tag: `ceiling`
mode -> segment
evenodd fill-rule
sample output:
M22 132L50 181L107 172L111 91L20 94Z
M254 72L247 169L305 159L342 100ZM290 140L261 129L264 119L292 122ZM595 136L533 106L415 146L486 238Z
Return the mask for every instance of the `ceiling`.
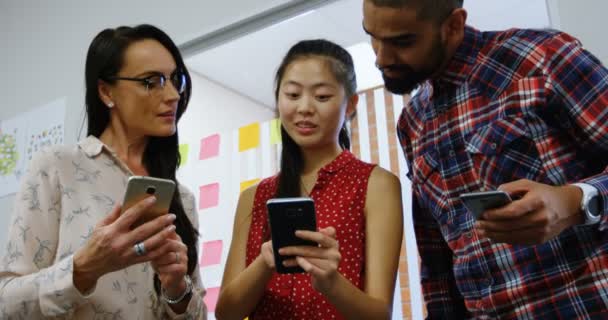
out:
M275 71L283 56L292 45L302 39L324 38L335 42L349 49L353 55L356 65L374 66L373 55L368 54L372 49L362 50L361 46L368 46L369 39L362 29L362 0L339 0L313 11L305 12L297 16L190 57L185 61L191 70L227 88L245 96L269 108L273 108L274 103L273 92L273 79ZM469 13L468 23L482 30L497 30L514 27L544 28L550 26L545 0L465 0L465 7ZM363 52L362 56L357 52Z

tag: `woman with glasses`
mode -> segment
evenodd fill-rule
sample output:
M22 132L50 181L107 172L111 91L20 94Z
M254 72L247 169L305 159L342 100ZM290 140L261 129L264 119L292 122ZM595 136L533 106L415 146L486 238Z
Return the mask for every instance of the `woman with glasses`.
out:
M187 106L191 91L190 78L178 49L166 33L149 25L104 30L96 36L89 48L86 63L86 106L89 136L74 146L53 147L38 154L31 161L16 201L6 254L0 266L0 319L37 319L51 317L75 319L206 319L206 310L197 261L197 218L193 196L182 184L178 186L167 214L138 226L132 224L154 204L154 197L143 200L121 214L121 205L128 178L133 175L150 176L176 181L175 172L179 162L177 123Z

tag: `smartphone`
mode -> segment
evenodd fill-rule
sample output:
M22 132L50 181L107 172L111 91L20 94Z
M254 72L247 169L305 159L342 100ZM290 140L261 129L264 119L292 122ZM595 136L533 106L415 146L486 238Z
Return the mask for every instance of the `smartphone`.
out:
M476 219L479 219L480 215L485 211L491 209L502 207L512 202L512 200L509 194L503 191L487 191L483 192L477 192L461 194L460 198Z
M143 176L131 176L128 180L127 187L124 198L122 208L122 213L142 200L151 196L155 196L157 200L151 208L132 225L133 229L161 215L168 213L173 197L175 190L175 184L172 180Z
M299 266L293 267L285 267L282 262L292 257L279 255L278 249L289 246L301 246L305 245L312 246L319 246L316 242L304 240L295 236L295 230L302 230L317 231L315 206L311 198L285 198L271 199L267 201L268 217L274 254L275 264L277 272L282 274L293 273L301 273L305 271Z

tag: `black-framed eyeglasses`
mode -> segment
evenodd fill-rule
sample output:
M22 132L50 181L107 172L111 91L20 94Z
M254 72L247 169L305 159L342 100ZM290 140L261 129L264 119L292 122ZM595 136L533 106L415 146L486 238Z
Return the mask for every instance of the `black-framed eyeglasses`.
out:
M161 73L154 73L148 76L140 78L128 77L120 77L116 76L105 78L108 80L119 80L134 81L139 82L146 87L146 89L150 92L157 90L163 90L167 82L167 79L165 75ZM181 94L185 91L187 79L185 73L181 71L176 71L171 74L169 79L176 90Z

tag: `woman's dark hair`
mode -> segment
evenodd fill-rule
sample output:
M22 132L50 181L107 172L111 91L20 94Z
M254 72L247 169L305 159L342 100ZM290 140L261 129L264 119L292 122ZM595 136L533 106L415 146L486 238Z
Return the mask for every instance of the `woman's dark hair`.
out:
M177 120L179 120L186 109L191 95L191 79L178 48L166 33L151 25L140 25L133 27L122 26L115 29L106 29L100 32L93 40L88 50L85 68L86 94L85 99L87 118L87 135L92 135L99 138L110 123L110 110L101 100L98 90L98 82L103 81L110 84L114 83L113 77L117 76L123 66L125 52L130 45L139 41L150 39L158 41L171 53L178 69L184 73L187 81L185 90L180 96L177 111ZM143 155L142 161L150 176L172 180L177 183L176 178L176 170L181 161L179 150L178 134L177 129L174 135L167 137L150 137ZM175 191L170 208L170 212L176 215L176 231L188 248L188 274L192 274L197 264L197 243L198 233L186 215L179 192ZM158 292L160 283L156 276L154 283Z
M278 102L281 81L287 68L294 62L300 59L314 57L326 59L336 80L344 86L346 99L352 97L356 92L357 85L353 61L351 55L342 47L332 42L321 39L315 40L307 40L299 42L292 47L283 59L279 67L275 76L275 98ZM300 196L300 178L303 167L303 159L300 148L281 125L282 147L281 159L278 185L276 197L295 197ZM344 149L350 149L350 142L349 133L345 122L339 133L339 145Z

